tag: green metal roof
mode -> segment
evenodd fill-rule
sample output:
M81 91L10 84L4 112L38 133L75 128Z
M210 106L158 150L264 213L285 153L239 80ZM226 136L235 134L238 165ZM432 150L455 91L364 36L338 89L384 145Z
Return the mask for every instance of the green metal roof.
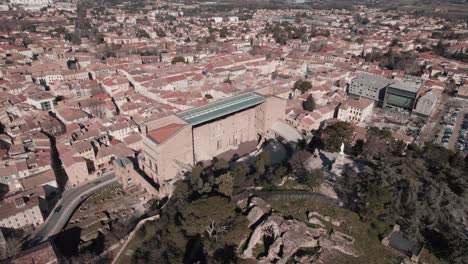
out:
M256 93L250 92L234 96L224 99L199 107L191 109L178 113L177 116L193 126L213 120L248 108L257 105L266 101L265 97Z

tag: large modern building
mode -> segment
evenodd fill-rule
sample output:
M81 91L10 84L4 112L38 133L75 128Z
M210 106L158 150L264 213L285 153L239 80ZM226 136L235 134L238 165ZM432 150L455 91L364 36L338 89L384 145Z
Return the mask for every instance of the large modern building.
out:
M274 123L284 119L286 107L286 100L274 96L268 97L252 92L248 92L211 103L207 105L195 108L149 122L144 129L143 150L139 157L139 168L160 187L160 196L166 196L172 191L171 184L198 162L208 161L215 157L231 158L236 154L242 155L254 150L263 137L276 134L271 129Z
M408 113L411 113L415 107L417 99L423 83L422 79L415 77L410 77L408 76L401 80L395 82L389 85L386 90L385 95L384 103L384 107L391 108L395 108Z
M416 106L412 113L419 116L424 117L426 118L430 116L436 104L439 97L440 93L430 91L420 96L417 101Z
M387 79L380 76L373 75L369 74L361 74L351 80L350 85L348 91L349 95L354 98L359 98L363 97L375 101L377 106L382 106L385 96L386 88L395 82L395 80Z

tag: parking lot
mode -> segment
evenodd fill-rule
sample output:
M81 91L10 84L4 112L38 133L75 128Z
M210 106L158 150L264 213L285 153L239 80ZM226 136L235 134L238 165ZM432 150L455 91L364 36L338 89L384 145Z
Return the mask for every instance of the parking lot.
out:
M458 133L458 134L454 136L449 147L453 147L457 150L462 151L466 153L468 153L468 114L467 112L463 112L460 116L457 121L456 127L455 128Z
M439 125L440 125L440 129L437 130L433 139L433 144L440 144L445 147L449 149L461 151L468 152L468 108L460 106L451 106L445 114L441 118Z

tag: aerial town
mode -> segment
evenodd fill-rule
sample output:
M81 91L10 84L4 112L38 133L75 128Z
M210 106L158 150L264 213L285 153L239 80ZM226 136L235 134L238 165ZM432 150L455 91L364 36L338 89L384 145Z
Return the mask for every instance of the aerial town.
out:
M381 263L468 263L468 46L468 5L466 1L395 1L362 1L316 0L262 1L64 0L6 0L0 2L0 263Z

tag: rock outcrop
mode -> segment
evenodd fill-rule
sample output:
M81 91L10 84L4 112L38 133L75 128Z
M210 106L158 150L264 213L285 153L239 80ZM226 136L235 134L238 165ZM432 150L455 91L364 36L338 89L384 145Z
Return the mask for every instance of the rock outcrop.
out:
M350 256L359 256L354 248L354 238L343 233L335 231L328 231L325 226L340 226L341 222L328 216L323 216L317 212L310 212L307 216L310 225L295 219L286 219L281 215L274 212L270 212L270 207L264 200L255 197L246 206L245 210L248 211L247 218L249 221L251 229L253 230L245 248L240 256L249 259L255 258L258 263L288 263L291 259L295 263L321 263L319 257L321 252L325 250L328 252L337 251Z

